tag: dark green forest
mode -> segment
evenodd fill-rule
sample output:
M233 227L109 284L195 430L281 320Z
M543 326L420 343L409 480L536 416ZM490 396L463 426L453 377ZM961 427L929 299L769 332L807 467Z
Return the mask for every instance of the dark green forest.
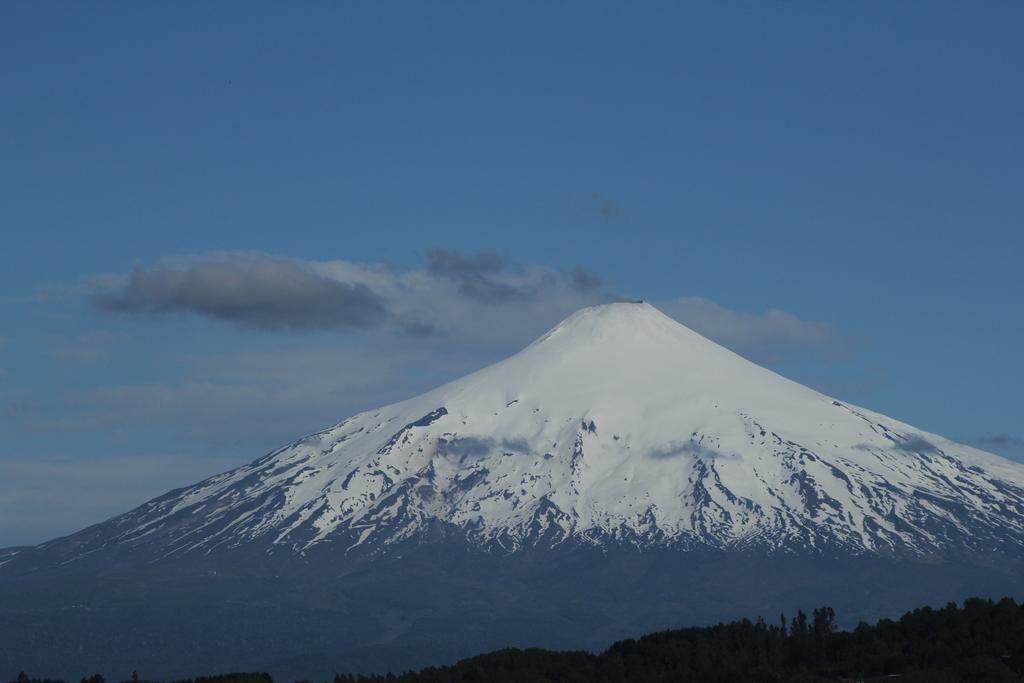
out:
M338 674L333 683L413 682L418 683L533 683L703 681L733 682L902 680L940 683L946 681L1024 681L1024 606L1007 597L999 601L969 599L961 607L952 602L942 609L922 608L908 613L898 620L883 619L872 625L863 622L851 631L838 630L832 608L818 608L809 615L799 612L789 620L781 614L773 624L762 619L666 631L618 642L599 654L581 651L556 652L537 649L507 649L473 657L450 666L430 667L417 672L371 676ZM268 674L227 674L178 683L273 683ZM31 678L23 672L15 683L62 683ZM81 679L81 683L104 683L99 675ZM126 683L143 683L136 672Z

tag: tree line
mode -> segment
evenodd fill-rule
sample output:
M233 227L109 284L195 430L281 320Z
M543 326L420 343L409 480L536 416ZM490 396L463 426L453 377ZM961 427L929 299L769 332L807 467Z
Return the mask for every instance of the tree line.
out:
M762 619L665 631L618 642L602 652L506 649L466 659L452 665L386 675L336 674L333 683L597 683L693 681L719 682L846 681L894 680L935 683L969 681L1024 681L1024 606L1009 597L996 601L970 598L961 607L952 602L940 609L925 607L910 612L897 620L883 619L872 625L863 622L851 631L838 630L833 609L825 607L769 623ZM268 674L231 674L179 683L273 683ZM23 674L16 683L64 683L32 679ZM80 683L104 683L102 677L95 676Z

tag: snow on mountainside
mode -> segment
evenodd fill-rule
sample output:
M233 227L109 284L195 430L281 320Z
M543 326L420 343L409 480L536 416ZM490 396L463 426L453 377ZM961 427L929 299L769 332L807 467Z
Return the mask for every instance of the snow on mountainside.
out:
M830 398L751 363L668 318L647 303L621 303L583 309L510 358L413 399L361 414L278 450L250 464L165 495L107 523L55 543L72 540L79 555L110 547L147 548L161 557L262 543L268 552L304 552L323 545L382 552L396 542L440 532L462 535L472 544L500 552L568 542L597 545L670 546L923 555L1020 549L1024 544L1024 467Z

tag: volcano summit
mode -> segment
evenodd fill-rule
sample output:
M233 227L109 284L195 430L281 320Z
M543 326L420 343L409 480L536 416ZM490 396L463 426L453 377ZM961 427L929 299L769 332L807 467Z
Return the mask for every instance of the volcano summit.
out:
M579 310L519 353L503 361L408 401L362 413L229 472L162 496L124 515L38 547L0 551L0 608L0 639L10 634L31 660L40 646L16 633L20 622L65 633L75 644L58 664L96 667L116 661L110 639L141 636L119 634L117 620L134 614L161 649L146 663L163 676L195 673L172 663L176 652L190 652L200 670L237 667L349 669L411 666L509 644L588 648L634 631L759 613L769 616L817 601L834 603L840 613L867 618L919 603L1019 592L1024 543L1024 467L813 391L745 360L674 321L646 303L616 303ZM261 610L277 623L247 624L249 638L232 632L227 624L260 618ZM216 645L189 638L190 620L215 637Z

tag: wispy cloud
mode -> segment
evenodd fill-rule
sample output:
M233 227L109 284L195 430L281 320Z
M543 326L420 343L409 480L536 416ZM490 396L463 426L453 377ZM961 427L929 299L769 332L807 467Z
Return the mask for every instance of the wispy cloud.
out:
M300 344L290 348L167 354L163 375L150 381L113 380L55 395L39 392L0 396L0 432L20 435L22 442L33 443L44 435L72 434L90 444L111 443L123 452L125 444L160 442L161 446L249 458L360 411L406 399L468 373L495 359L494 354L460 345L456 348L398 336L375 338L361 345Z
M128 314L162 315L185 311L257 329L319 331L381 330L421 338L440 335L483 342L501 337L510 342L525 342L579 307L620 298L599 275L582 268L563 270L535 264L516 264L494 252L464 253L446 249L428 251L424 267L400 271L383 265L343 261L305 261L255 253L214 253L166 260L154 266L95 280L92 300L99 309ZM830 359L848 356L853 348L851 340L827 323L806 320L777 308L757 314L729 309L707 298L689 297L655 303L664 312L715 341L760 361L771 361L795 350Z
M590 197L593 210L601 217L610 221L615 221L623 219L625 215L624 209L618 202L611 198L600 193L592 193Z
M730 309L708 299L696 297L687 297L655 304L667 314L705 336L731 349L761 362L770 362L793 352L808 353L828 360L843 359L852 356L856 343L827 323L804 320L792 313L773 308L761 313L752 313Z
M491 251L469 254L443 249L430 250L424 267L401 272L382 265L341 261L305 261L255 253L214 253L167 260L149 268L137 268L124 275L110 275L94 280L92 300L97 309L126 314L164 315L183 311L262 330L345 331L383 329L416 337L464 331L469 327L483 328L480 313L502 306L496 313L516 324L524 311L548 322L550 313L566 314L574 309L609 298L598 276L580 268L565 271L538 265L517 265Z
M648 452L648 456L657 459L666 459L684 456L690 456L698 458L715 459L721 456L719 452L715 450L704 446L697 442L691 440L689 441L673 441L655 448Z
M919 436L910 435L905 438L894 443L895 448L906 452L921 453L931 453L937 451L937 447L929 441Z
M976 439L976 443L987 446L1024 446L1024 437L1016 436L1003 433L995 434L981 436Z
M496 304L535 299L543 294L545 289L559 284L559 280L565 279L565 275L548 269L532 269L510 270L504 258L493 252L480 252L474 255L466 255L459 252L443 249L434 249L427 254L427 272L431 275L454 284L459 294L470 299L490 304ZM567 283L578 286L581 282L570 277Z
M322 274L309 264L294 260L260 254L231 253L199 257L176 264L165 264L152 269L136 268L127 275L94 292L93 301L98 308L116 312L157 314L186 311L237 323L241 325L267 329L349 329L370 327L382 321L387 315L386 306L379 296L363 283L342 281Z
M970 443L983 450L1019 461L1024 461L1024 436L1001 432L979 436L972 439L964 439L964 443Z
M31 544L79 530L86 523L97 522L132 508L177 486L193 483L227 468L226 463L218 460L183 456L155 456L136 455L128 457L85 459L21 456L0 456L0 537L5 545Z

